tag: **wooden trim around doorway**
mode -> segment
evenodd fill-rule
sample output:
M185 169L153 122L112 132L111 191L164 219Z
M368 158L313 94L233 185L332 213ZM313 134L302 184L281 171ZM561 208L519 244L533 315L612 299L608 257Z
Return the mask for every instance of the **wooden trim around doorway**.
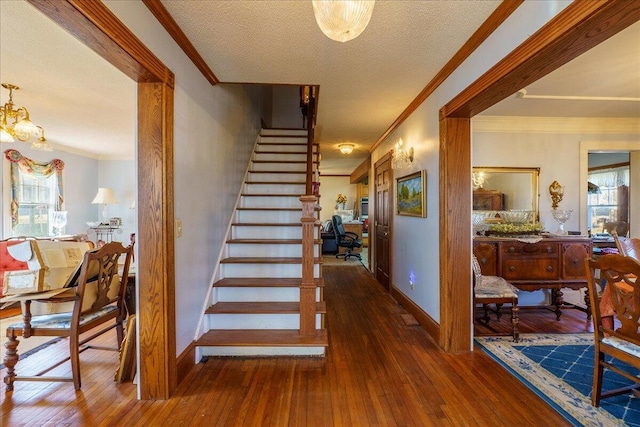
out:
M572 3L512 52L443 107L440 112L440 335L439 344L445 351L453 353L470 351L471 335L471 236L470 211L471 190L470 179L471 163L470 118L512 94L528 84L541 78L605 40L640 20L640 2L622 1L580 1Z
M140 333L138 341L140 347L139 372L140 398L145 399L167 399L177 387L176 363L174 243L173 226L174 217L173 168L173 98L174 74L101 2L93 0L27 0L35 7L117 68L138 83L138 172L137 195L145 195L138 198L138 256L137 281L139 288L137 321Z

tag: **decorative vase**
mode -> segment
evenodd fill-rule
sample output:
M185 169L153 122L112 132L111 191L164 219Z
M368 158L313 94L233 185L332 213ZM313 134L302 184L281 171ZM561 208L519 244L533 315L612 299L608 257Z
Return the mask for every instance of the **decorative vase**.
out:
M559 228L556 234L561 235L566 235L568 234L564 227L564 223L570 219L573 210L559 210L555 209L551 211L553 217L559 224Z
M345 208L345 204L343 203L341 203L338 205L340 210L344 210Z

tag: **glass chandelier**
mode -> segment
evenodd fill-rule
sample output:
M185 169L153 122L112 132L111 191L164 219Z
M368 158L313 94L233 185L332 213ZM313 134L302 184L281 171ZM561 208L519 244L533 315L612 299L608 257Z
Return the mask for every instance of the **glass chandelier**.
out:
M32 148L45 151L52 151L52 147L48 144L44 135L44 129L31 122L28 110L24 107L14 108L13 97L13 91L20 88L10 83L2 83L2 87L9 90L9 99L4 105L0 107L0 142L15 142L16 139L25 142L29 140L31 136L35 136L39 138L32 143Z
M391 165L392 169L399 169L406 168L410 167L413 161L414 152L412 147L408 149L404 149L402 139L400 139L395 145L392 158Z
M375 0L312 0L314 13L317 24L326 36L333 40L344 42L351 40L359 36L367 26L371 18L375 2Z

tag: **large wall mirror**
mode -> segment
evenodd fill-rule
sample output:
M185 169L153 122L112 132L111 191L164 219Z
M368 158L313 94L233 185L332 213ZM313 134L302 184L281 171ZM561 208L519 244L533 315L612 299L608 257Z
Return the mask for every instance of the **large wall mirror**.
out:
M535 220L539 218L538 204L539 196L539 168L480 167L473 167L473 210L530 210L535 212Z

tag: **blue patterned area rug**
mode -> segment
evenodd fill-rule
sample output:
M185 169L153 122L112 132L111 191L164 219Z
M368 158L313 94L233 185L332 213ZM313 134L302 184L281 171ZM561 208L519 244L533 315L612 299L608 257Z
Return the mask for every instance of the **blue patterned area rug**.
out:
M510 337L476 337L475 341L477 345L548 403L575 426L629 426L640 427L640 399L630 393L601 400L600 407L596 408L591 405L594 353L593 334L521 334L521 342L517 343L510 342ZM628 380L612 372L604 370L604 389L616 388L623 384L629 384ZM640 374L636 369L635 375ZM627 367L630 372L633 368Z

